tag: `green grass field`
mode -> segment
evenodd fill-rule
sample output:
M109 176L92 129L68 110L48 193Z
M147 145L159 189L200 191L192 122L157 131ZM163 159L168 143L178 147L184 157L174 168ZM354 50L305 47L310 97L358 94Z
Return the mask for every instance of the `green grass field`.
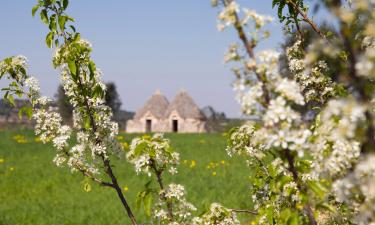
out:
M91 190L87 192L84 188L85 179L78 173L72 173L66 168L57 168L53 163L54 151L52 147L35 141L35 137L31 131L4 131L0 132L0 225L41 225L86 224L90 225L123 224L130 224L114 190L91 183ZM198 208L197 215L203 212L213 202L219 202L230 208L249 208L251 203L249 192L249 171L246 167L244 159L238 158L229 158L225 151L225 138L218 134L170 134L171 143L175 150L181 154L181 162L178 175L165 177L166 182L173 182L182 184L186 187L188 201L192 202ZM113 160L114 171L122 187L128 190L124 193L133 209L139 223L148 224L148 220L142 208L137 209L135 203L137 192L141 190L144 184L148 181L149 177L136 175L133 168L124 160ZM133 136L122 134L124 141L129 142ZM243 216L241 218L244 222L249 220ZM217 165L214 169L207 168L213 165ZM18 139L14 140L16 135L22 135Z

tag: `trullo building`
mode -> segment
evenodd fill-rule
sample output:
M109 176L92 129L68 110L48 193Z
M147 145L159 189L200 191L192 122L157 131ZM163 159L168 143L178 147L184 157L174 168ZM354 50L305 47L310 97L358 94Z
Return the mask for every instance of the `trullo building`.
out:
M156 91L148 100L142 108L138 110L132 120L127 121L126 131L130 133L157 132L167 132L190 133L200 133L207 132L206 123L206 119L200 109L186 91L182 90L176 96L170 104L167 99L160 91Z

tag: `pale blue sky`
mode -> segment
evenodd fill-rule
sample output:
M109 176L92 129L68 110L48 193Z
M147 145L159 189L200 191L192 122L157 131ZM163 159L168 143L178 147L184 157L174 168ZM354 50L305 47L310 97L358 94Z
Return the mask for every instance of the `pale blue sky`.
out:
M103 72L103 80L116 82L123 105L122 109L131 110L137 110L157 88L159 89L171 100L180 88L184 88L190 93L200 107L211 105L216 109L224 112L233 117L239 116L240 109L234 98L234 94L230 85L234 78L230 71L230 67L223 64L223 54L230 43L238 40L232 32L218 32L216 28L216 20L217 10L212 8L209 0L191 0L187 1L177 0L132 0L109 0L105 1L93 0L70 0L69 14L76 19L76 26L81 33L82 37L89 40L93 45L93 57L98 66ZM13 55L24 54L29 60L31 73L40 79L43 95L54 96L58 83L58 72L52 68L51 61L52 51L46 47L44 42L47 29L41 22L39 17L32 18L31 9L37 0L2 1L0 11L0 58ZM263 0L240 1L241 5L254 9L259 12L275 16L275 10L271 10L271 1ZM281 27L277 20L270 27L273 37L268 41L263 43L260 48L277 48L282 40Z

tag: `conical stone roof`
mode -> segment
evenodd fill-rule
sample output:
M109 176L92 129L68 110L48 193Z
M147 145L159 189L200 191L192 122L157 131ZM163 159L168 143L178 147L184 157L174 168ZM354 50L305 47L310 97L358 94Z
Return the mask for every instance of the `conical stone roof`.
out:
M135 113L134 119L139 119L143 117L147 112L149 112L154 116L159 119L165 118L164 117L165 113L168 107L169 103L166 97L158 90L148 99L148 100L144 106L139 110Z
M165 111L165 116L166 118L170 116L170 115L173 111L177 111L180 116L185 119L188 118L201 120L205 118L203 114L192 98L190 96L185 90L181 90L169 105L166 112Z

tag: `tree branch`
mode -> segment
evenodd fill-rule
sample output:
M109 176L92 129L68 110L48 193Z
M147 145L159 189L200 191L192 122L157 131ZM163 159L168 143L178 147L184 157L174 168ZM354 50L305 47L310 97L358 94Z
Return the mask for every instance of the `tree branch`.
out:
M157 177L157 181L162 192L163 191L165 190L164 187L162 180L162 171L161 171L156 168L155 162L152 158L151 161L151 166L153 169ZM168 201L166 197L164 192L162 195L162 200L164 200L166 202L168 210L168 214L170 218L170 221L173 221L173 209L172 202Z
M297 6L295 2L292 1L294 0L287 0L287 3L291 5L302 17L304 21L308 23L316 33L318 33L321 37L325 39L326 38L324 34L323 34L315 23L310 19L308 17L302 10L299 6Z
M258 213L259 212L245 209L231 209L231 211L238 213L246 213L254 215L258 215Z
M116 191L126 211L128 216L133 224L133 225L137 225L136 219L135 218L129 205L126 200L124 195L118 183L117 179L114 174L108 158L106 158L102 153L100 156L102 159L107 175L111 178L112 182L112 186ZM88 115L89 115L90 123L92 127L94 134L97 130L97 129L94 118L92 114L90 106L89 107L87 96L84 96L84 102ZM78 76L79 85L82 90L84 87L82 83L81 78L82 77ZM99 143L102 141L98 139L97 138L97 142Z
M246 35L238 15L235 11L234 13L235 21L234 26L237 32L239 38L242 42L244 46L249 57L255 61L256 63L256 58L254 53L254 49L255 45L252 40L250 42ZM264 107L266 107L270 100L270 96L268 91L266 87L266 85L262 85L262 90L264 94L264 98L265 102L261 103ZM258 80L264 84L268 82L265 76L261 74L257 73L256 69L252 69L256 76ZM224 7L228 6L233 0L222 0Z
M295 167L294 163L294 159L289 149L286 149L284 152L288 162L289 166L288 170L292 173L294 182L297 184L297 187L302 193L303 189L298 178L298 173ZM314 214L309 203L307 202L304 206L304 208L306 212L309 219L311 225L317 225L317 222L314 216Z
M98 178L95 177L88 173L85 169L79 168L77 168L82 174L90 179L95 182L102 186L108 187L112 187L113 189L113 184L108 182L103 181ZM64 149L64 153L67 157L71 157L69 153L66 149Z

